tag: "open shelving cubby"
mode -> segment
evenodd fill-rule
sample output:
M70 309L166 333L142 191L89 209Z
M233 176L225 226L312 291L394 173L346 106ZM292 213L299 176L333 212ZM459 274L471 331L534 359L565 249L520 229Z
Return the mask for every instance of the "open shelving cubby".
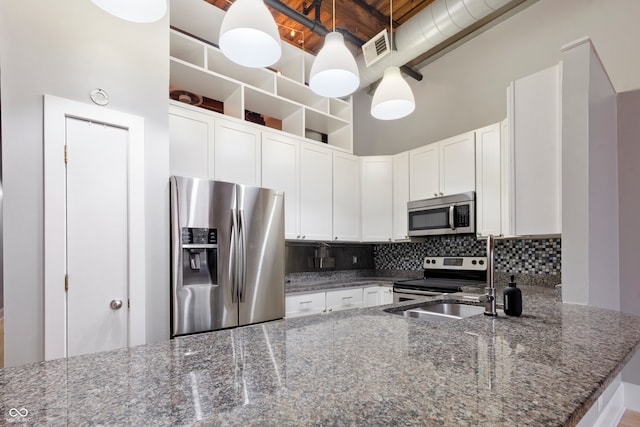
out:
M200 0L183 0L172 4L172 19L174 15L174 8L185 9L174 16L198 16L197 22L190 29L188 21L184 18L174 23L180 30L170 29L170 90L183 90L222 103L223 115L247 121L247 114L256 114L264 117L264 126L318 142L318 134L330 145L352 153L352 98L344 99L325 98L312 92L307 83L314 56L286 42L282 43L283 54L280 60L270 68L249 68L240 66L228 60L214 43L218 40L212 38L216 31L205 25L205 22L221 22L225 12Z

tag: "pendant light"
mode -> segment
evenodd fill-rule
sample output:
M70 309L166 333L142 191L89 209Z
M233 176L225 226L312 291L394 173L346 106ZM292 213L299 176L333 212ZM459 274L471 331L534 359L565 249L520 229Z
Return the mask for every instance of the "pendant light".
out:
M253 68L270 66L277 62L280 58L282 50L280 37L275 20L267 8L263 0L236 0L230 7L226 13L220 28L219 45L222 52L229 60L240 65Z
M119 18L129 21L139 23L151 23L159 20L166 14L167 8L167 0L91 0L95 5L107 12Z
M335 31L335 0L333 0L333 31L329 33L325 36L324 44L314 61L311 68L309 82L309 86L313 92L319 95L327 97L343 97L351 94L360 86L359 73L355 59L344 43L343 35Z
M390 26L391 66L384 71L383 78L376 90L373 96L371 107L371 115L376 118L382 120L395 120L406 116L412 113L415 109L415 102L413 94L410 87L401 75L400 70L397 66L393 66L393 1L391 0L390 5Z

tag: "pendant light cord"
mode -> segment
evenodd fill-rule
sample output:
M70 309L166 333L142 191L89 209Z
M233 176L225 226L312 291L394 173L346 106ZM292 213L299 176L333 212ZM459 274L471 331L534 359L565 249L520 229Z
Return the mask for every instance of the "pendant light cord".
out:
M390 50L391 48L390 54L390 58L391 66L393 66L393 0L390 0Z
M335 0L333 0L333 5L332 16L333 28L334 33L335 31Z

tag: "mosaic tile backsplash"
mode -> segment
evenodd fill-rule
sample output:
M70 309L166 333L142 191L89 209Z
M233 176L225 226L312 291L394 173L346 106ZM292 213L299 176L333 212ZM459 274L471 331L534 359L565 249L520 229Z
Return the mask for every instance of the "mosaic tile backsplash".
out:
M374 261L376 270L421 270L423 257L430 256L486 256L486 240L479 240L474 236L434 236L423 242L380 244L374 246ZM552 238L550 239L508 239L495 241L494 252L495 271L509 273L552 274L558 276L561 272L561 238Z

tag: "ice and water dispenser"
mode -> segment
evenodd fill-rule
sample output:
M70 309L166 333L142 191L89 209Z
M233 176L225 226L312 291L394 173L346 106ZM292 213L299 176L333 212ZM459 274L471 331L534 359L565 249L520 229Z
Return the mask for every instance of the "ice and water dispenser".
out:
M212 228L195 228L183 227L181 231L182 271L182 282L183 286L203 285L217 285L218 270L217 263L218 250L217 237L217 230Z

